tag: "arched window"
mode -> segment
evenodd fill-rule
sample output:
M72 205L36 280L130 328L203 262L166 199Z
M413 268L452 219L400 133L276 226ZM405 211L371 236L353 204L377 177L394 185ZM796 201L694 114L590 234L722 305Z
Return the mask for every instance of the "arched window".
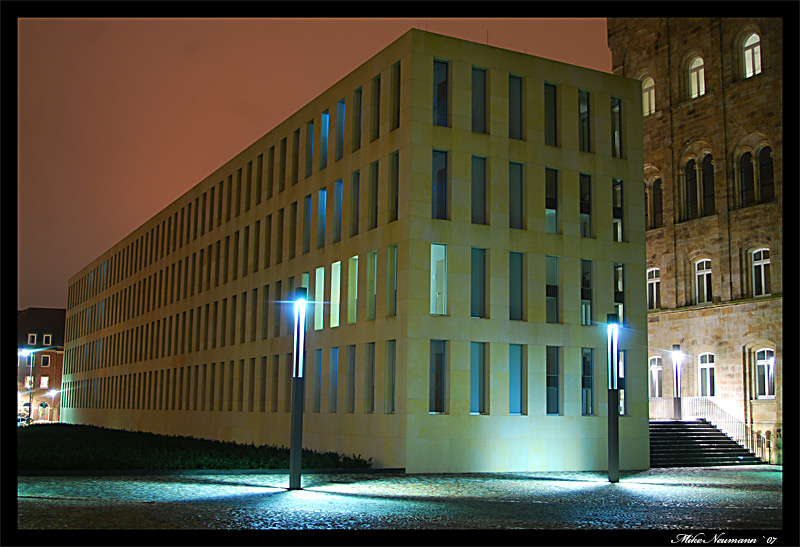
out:
M746 79L761 73L761 63L760 40L759 36L757 34L753 33L746 38L743 44L744 74Z
M740 157L740 197L742 206L752 205L755 201L755 196L754 177L752 156L751 152L747 152Z
M775 394L774 369L774 351L770 349L761 349L756 352L756 394L757 398L774 398Z
M692 159L687 162L685 169L686 190L685 194L686 204L686 215L685 220L690 220L698 217L698 201L697 174L695 166L695 160Z
M714 370L714 355L710 353L704 353L699 356L699 385L700 391L699 395L703 397L713 397L715 393Z
M707 259L696 261L695 266L696 288L697 304L711 302L713 298L712 285L712 278L711 261Z
M648 205L649 207L649 198L648 194L647 183L644 183L644 190L645 188L644 197L645 221L645 225L646 229L650 229L650 215Z
M760 202L771 201L774 197L774 185L773 166L772 151L770 147L765 147L760 150L758 158L759 164L759 178Z
M663 199L662 182L660 178L654 181L652 188L653 225L654 228L663 226Z
M715 213L715 193L714 176L713 157L708 153L702 160L702 186L703 190L702 194L703 198L702 203L702 209L703 215L710 215Z
M771 276L770 253L769 249L763 248L755 250L752 254L752 268L753 290L753 296L757 297L771 294Z
M660 297L660 271L658 268L655 268L647 270L647 294L648 310L653 310L661 308Z
M643 109L643 115L646 116L653 114L655 111L655 84L653 78L647 76L642 83Z
M689 64L689 86L690 98L695 98L705 94L704 69L704 60L700 57L694 57Z
M649 360L649 397L662 397L662 357L651 357Z

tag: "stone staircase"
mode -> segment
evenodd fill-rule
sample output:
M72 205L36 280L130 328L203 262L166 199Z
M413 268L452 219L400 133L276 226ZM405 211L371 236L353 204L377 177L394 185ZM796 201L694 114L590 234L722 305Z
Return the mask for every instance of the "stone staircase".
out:
M704 419L683 421L650 421L650 468L667 467L698 467L753 464L765 463L749 451L741 446Z

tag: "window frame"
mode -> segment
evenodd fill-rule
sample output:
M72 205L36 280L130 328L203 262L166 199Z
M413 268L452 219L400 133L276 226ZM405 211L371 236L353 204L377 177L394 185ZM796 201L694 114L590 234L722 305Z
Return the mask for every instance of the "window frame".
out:
M751 270L751 274L752 280L751 285L752 297L763 297L771 295L771 257L769 248L761 247L750 252ZM759 276L761 280L761 293L757 292L757 277L756 273L759 268L763 271ZM760 253L760 258L755 256ZM763 256L766 252L766 257Z
M703 56L695 55L688 61L687 65L688 87L689 99L695 99L706 94L705 85L704 68L705 68Z
M695 298L696 304L713 303L713 272L711 259L707 258L701 258L694 261L695 283ZM701 294L700 288L701 278L703 278L703 301L700 296ZM700 269L701 264L707 264L707 267Z
M698 396L703 397L715 397L715 357L714 353L708 352L703 352L697 356L698 386ZM710 394L704 394L704 380L706 380L705 390ZM702 360L705 358L705 362Z
M650 76L645 76L642 81L643 117L646 117L655 114L656 110L655 95L655 80Z
M661 309L660 286L660 268L648 268L646 273L647 279L647 297L648 311Z
M761 36L755 32L751 32L743 39L741 47L743 77L746 79L756 76L762 72L763 66L761 52ZM754 43L748 44L753 37L757 38ZM749 63L751 66L747 67Z
M648 394L649 398L663 398L663 366L662 357L658 356L653 356L648 359ZM653 393L654 389L655 388L656 394ZM657 372L657 376L654 374Z
M775 399L775 381L774 374L775 364L774 366L775 353L774 349L768 348L760 348L753 353L754 357L754 387L756 399ZM759 384L759 368L765 367L764 378L764 392L762 395ZM769 390L770 384L769 379L770 375L772 378L772 389L770 394ZM764 358L759 360L759 354L764 352Z

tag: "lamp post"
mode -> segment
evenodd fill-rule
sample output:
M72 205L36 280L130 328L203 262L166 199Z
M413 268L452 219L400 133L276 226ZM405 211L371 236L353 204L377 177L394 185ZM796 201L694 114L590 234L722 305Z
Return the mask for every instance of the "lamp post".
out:
M307 290L301 287L295 291L294 310L293 364L290 445L290 485L289 490L301 489L302 424L304 397L304 368L305 334L307 295Z
M682 420L681 397L681 367L683 356L679 344L674 344L672 354L674 379L673 382L673 420Z
M29 419L32 423L33 395L35 381L33 373L33 362L34 360L33 351L26 348L18 351L18 355L25 358L29 359L30 372L29 379L30 377L29 394Z
M607 319L608 354L608 474L609 482L614 483L619 482L619 393L618 389L619 365L618 340L619 331L618 314L608 314Z

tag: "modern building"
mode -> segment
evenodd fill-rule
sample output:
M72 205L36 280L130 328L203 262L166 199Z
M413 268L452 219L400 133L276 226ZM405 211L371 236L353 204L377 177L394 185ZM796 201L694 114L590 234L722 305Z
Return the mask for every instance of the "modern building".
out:
M33 421L58 421L61 401L62 369L63 365L66 309L29 308L18 312L18 338L17 349L18 371L18 414L30 417Z
M769 18L659 19L608 19L608 42L613 55L613 73L641 81L644 119L644 183L647 200L647 264L649 356L651 416L669 418L676 383L671 350L678 343L684 356L680 384L684 416L724 415L770 440L773 461L778 461L783 410L782 399L782 98L782 20Z
M645 469L649 466L644 198L641 192L641 87L637 81L498 48L412 29L303 107L71 278L68 293L65 421L254 444L289 445L292 338L291 299L296 288L305 286L312 301L307 318L304 447L372 458L374 467L400 467L410 473L518 470L604 470L607 465L607 313L621 316L621 469Z

